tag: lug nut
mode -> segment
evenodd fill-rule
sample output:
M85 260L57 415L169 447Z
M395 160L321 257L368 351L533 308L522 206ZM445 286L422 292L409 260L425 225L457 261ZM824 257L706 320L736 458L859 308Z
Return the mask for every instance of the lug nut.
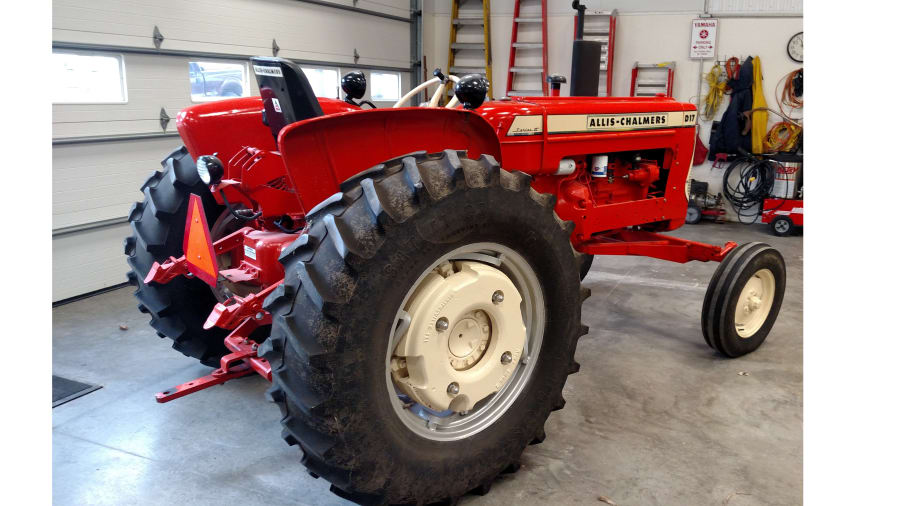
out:
M492 298L492 302L495 304L500 304L504 299L504 295L502 291L498 290L493 293Z
M512 355L508 350L501 355L501 363L505 365L510 363L512 360Z
M459 391L459 387L458 383L454 382L453 382L448 386L447 391L447 393L452 396L458 395Z
M446 331L449 327L449 322L447 318L445 317L441 317L441 318L437 320L435 327L439 332L441 332Z

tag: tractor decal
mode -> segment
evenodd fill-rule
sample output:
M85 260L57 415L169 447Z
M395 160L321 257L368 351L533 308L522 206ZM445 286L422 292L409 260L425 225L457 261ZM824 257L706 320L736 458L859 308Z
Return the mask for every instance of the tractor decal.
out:
M696 112L672 111L638 113L628 114L585 114L549 115L547 120L548 126L548 133L553 134L604 131L623 131L681 127L693 127L696 120Z
M541 134L543 131L543 115L525 115L523 116L517 116L513 121L506 135L509 136L517 136Z

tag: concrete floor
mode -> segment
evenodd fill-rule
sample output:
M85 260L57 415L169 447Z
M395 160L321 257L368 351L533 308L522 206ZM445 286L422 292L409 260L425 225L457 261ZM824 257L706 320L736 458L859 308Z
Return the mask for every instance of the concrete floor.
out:
M776 238L763 226L703 224L684 227L674 235L713 243L763 241L779 248L788 263L788 285L781 314L766 343L751 355L733 361L716 356L705 344L698 324L704 291L717 263L679 265L640 257L598 257L585 283L594 292L584 305L584 321L592 330L580 342L576 356L583 367L565 386L566 408L550 416L545 443L526 449L521 471L499 480L486 497L466 496L463 505L602 504L605 498L620 505L799 505L802 501L802 237ZM299 462L299 451L281 442L278 410L264 399L265 380L254 376L163 405L154 403L154 393L210 371L173 350L148 327L147 317L136 310L131 288L125 288L53 309L53 373L72 379L102 384L103 389L53 409L53 498L56 505L263 504L346 505L328 491L328 482L311 478Z

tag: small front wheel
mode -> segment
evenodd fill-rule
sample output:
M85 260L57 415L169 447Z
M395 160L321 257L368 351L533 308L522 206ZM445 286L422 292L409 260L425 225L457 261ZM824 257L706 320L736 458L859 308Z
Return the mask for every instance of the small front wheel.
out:
M702 311L702 328L707 344L724 355L733 358L752 352L764 342L780 310L784 294L786 279L786 269L783 257L779 252L767 244L755 242L742 245L732 251L718 267L707 289Z

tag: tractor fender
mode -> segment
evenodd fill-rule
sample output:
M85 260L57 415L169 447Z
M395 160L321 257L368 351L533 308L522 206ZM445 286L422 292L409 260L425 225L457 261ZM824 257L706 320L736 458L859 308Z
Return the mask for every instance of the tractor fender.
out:
M287 173L304 209L309 210L339 191L340 184L350 178L385 161L417 151L438 152L445 149L466 150L469 158L477 159L482 154L490 155L501 162L500 143L492 126L478 114L460 109L432 108L399 108L395 109L375 109L333 114L314 118L291 124L282 129L278 137L278 143Z

